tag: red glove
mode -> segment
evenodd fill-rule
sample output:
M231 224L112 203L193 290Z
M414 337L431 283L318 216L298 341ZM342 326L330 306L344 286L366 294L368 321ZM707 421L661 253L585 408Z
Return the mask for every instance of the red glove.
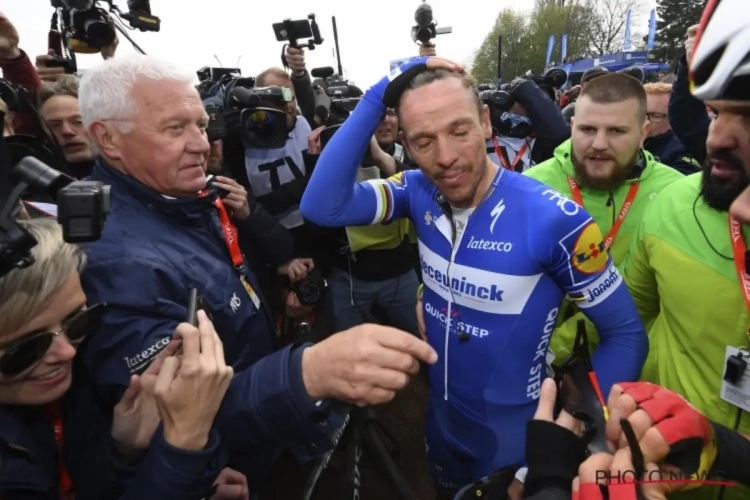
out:
M699 479L706 479L717 455L716 436L709 420L678 394L656 385L644 382L633 382L614 385L608 403L611 418L608 423L607 432L608 440L617 444L621 448L628 446L627 439L623 436L619 419L627 419L635 431L645 463L665 463L680 468L686 476L695 476Z

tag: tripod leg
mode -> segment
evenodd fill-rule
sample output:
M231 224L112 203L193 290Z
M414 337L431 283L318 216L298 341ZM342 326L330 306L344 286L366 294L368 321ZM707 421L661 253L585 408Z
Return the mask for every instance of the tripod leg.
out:
M361 421L357 416L357 412L352 410L351 419L347 436L346 447L345 469L343 477L342 490L342 498L346 500L361 498L362 480L361 458L363 451L363 427Z
M416 500L417 498L411 489L410 485L403 476L394 462L391 457L377 430L377 426L369 425L364 430L364 437L370 457L373 460L380 471L389 480L396 491L399 500Z

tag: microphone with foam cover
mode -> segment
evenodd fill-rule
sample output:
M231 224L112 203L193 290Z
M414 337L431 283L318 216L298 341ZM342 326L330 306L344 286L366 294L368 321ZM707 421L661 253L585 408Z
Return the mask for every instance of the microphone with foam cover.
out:
M311 74L312 78L319 78L326 79L334 75L336 73L332 67L321 67L312 69Z

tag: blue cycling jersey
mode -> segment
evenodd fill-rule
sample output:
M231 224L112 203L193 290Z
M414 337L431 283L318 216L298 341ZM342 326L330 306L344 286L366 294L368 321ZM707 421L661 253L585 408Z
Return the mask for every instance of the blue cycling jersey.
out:
M499 168L487 194L468 219L464 232L456 234L450 212L434 184L418 170L406 171L387 179L355 183L358 164L385 108L370 91L324 149L300 205L304 216L320 226L345 226L386 223L408 216L416 227L424 282L423 309L428 340L440 356L439 362L430 367L431 395L427 432L429 454L442 485L458 487L502 467L524 462L526 422L533 417L546 367L548 345L563 299L567 293L595 324L602 340L592 359L604 392L617 382L637 380L648 350L647 336L630 295L604 246L600 229L582 207L531 178Z

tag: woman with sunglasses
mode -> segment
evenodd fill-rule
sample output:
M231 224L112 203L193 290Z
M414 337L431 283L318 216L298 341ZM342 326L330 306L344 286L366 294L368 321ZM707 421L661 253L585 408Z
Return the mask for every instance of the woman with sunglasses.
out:
M110 418L101 412L87 374L75 360L76 350L106 312L106 304L88 305L78 277L86 259L82 250L63 241L61 229L54 220L42 219L21 222L39 243L31 250L35 262L25 269L15 269L0 278L0 496L3 500L28 499L196 499L208 498L225 461L216 432L210 430L233 371L223 363L223 347L206 316L200 312L198 328L184 324L177 328L176 337L146 372L134 379ZM188 375L178 369L188 363L198 367ZM193 399L201 401L200 405L185 404ZM191 413L190 406L201 407Z

